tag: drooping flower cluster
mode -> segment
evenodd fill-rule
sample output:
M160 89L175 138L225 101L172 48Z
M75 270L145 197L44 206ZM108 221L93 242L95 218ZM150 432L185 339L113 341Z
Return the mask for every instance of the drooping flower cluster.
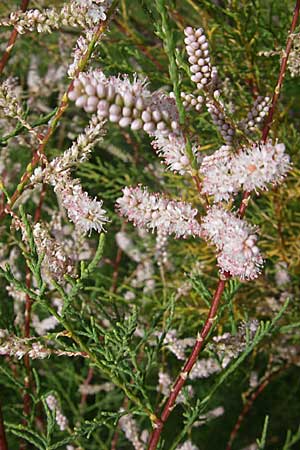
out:
M10 117L14 118L18 118L23 115L23 111L18 100L16 96L15 89L15 79L9 78L3 82L0 86L0 109L2 109L4 114Z
M209 195L213 195L215 201L227 200L232 196L236 194L242 189L248 191L263 189L267 189L269 183L274 185L282 181L290 167L290 162L289 157L285 152L285 145L277 142L274 146L270 140L266 144L262 143L255 144L249 148L242 149L236 154L231 153L228 147L224 146L212 155L204 158L199 172L204 176L202 192Z
M68 257L63 248L56 240L52 238L46 229L39 222L34 225L33 230L33 234L36 246L39 254L45 254L42 265L43 270L47 277L47 273L48 274L57 280L63 280L65 275L74 276L75 273L74 264L70 258Z
M255 279L259 274L264 261L256 244L257 239L256 230L244 220L237 217L232 213L227 211L223 208L215 205L210 208L207 214L202 221L202 229L205 237L216 245L218 251L217 260L222 273L229 273L233 276L237 276L243 279Z
M90 29L100 20L106 20L106 10L111 1L105 0L72 0L64 5L60 10L53 8L48 8L42 11L36 9L32 9L24 12L22 11L13 11L8 19L4 19L0 20L0 26L13 26L21 34L27 31L32 31L36 30L39 33L49 33L64 26L79 27L85 29Z
M186 153L186 145L184 137L180 134L171 133L166 136L159 133L155 134L155 139L151 142L156 151L159 156L163 157L165 163L169 169L182 175L186 173L190 173L191 169L191 164L189 159ZM192 150L199 163L200 159L198 154L196 145L193 145Z
M139 186L135 187L125 187L123 190L123 196L117 200L117 207L120 214L133 222L135 226L152 230L160 230L161 233L168 235L175 234L175 238L194 236L199 236L201 233L201 227L196 219L197 211L188 203L170 200L158 194L150 194L146 187Z

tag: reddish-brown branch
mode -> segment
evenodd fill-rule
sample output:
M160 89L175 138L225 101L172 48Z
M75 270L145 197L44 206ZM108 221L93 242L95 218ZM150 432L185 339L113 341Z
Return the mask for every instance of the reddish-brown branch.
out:
M170 395L164 407L160 418L154 425L154 430L152 433L149 443L148 450L152 450L156 449L163 427L175 405L176 399L182 388L191 370L194 365L203 346L205 339L209 333L217 316L218 305L225 287L225 279L220 279L215 293L212 302L205 324L201 332L197 337L193 350L171 390Z
M230 435L230 437L225 450L232 450L232 445L242 424L242 423L249 412L253 404L258 397L264 390L268 385L273 377L277 375L290 366L288 364L270 373L264 377L262 381L256 389L250 396L246 402L240 414Z
M8 446L6 436L4 424L2 412L1 402L0 404L0 450L8 450Z
M287 66L288 58L292 47L293 39L292 35L296 28L299 16L300 6L300 0L297 0L294 10L293 17L288 37L285 50L284 55L281 61L281 65L278 80L274 92L271 105L262 134L262 139L264 142L266 141L271 127L276 106L281 90L285 75Z
M15 44L16 40L18 36L18 33L16 29L13 29L12 31L8 42L7 47L0 61L0 74L2 73L7 62L9 58ZM30 0L22 0L21 6L20 7L21 11L25 12L28 6Z
M159 418L154 423L154 428L149 441L148 450L155 450L159 441L165 423L175 405L175 402L187 378L189 373L197 360L203 345L204 341L211 329L213 322L216 318L219 304L226 284L226 280L230 278L230 274L226 274L223 279L219 279L218 283L206 321L202 330L198 336L194 347L183 369L172 388L168 399ZM285 55L282 61L278 79L272 101L271 107L264 127L262 133L262 140L266 141L270 130L276 105L279 97L286 70L288 57L291 49L292 39L291 35L294 31L298 21L300 6L300 0L297 0L293 15L292 23L286 45ZM246 211L251 195L249 192L244 192L242 201L239 208L239 216L243 217Z

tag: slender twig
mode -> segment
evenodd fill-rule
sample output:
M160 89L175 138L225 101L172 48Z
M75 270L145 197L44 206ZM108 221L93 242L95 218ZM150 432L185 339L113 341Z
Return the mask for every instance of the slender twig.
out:
M69 103L68 96L69 92L73 90L74 83L74 79L73 79L64 94L55 115L52 120L44 136L26 169L25 173L23 174L19 183L9 202L5 206L0 214L0 220L4 218L10 211L12 207L20 196L29 180L33 172L34 168L38 165L41 160L45 162L45 158L44 154L45 148L53 134L60 120L67 108ZM95 46L100 37L105 31L116 8L119 0L114 0L107 13L107 18L105 22L101 21L96 29L96 30L86 51L80 61L76 70L74 78L76 78L80 72L84 70L89 60Z
M0 402L0 450L8 450L8 446L6 436L4 424L2 413L2 409L1 404Z
M274 92L271 105L262 134L262 140L265 142L267 139L272 123L276 105L278 100L284 79L286 71L288 59L292 46L293 41L293 37L292 35L294 32L298 21L300 8L300 0L297 0L295 5L293 17L287 41L285 50L284 55L281 61L281 65L278 80Z
M29 415L31 410L30 395L30 391L32 388L32 381L30 363L30 359L27 353L24 357L24 362L26 373L25 377L24 382L25 391L23 399L23 410L24 416L23 423L25 426L27 422L27 418ZM24 321L25 325L24 330L24 338L30 338L31 314L32 304L33 302L31 297L26 293L25 306L25 310ZM39 202L35 211L34 218L34 225L40 220L43 203L45 197L46 191L46 186L47 185L43 184L40 194ZM26 286L29 290L31 287L31 272L26 264ZM20 450L26 449L26 444L23 440L20 446Z
M14 28L11 33L6 49L0 61L0 74L2 73L7 62L14 47L18 34L17 30ZM22 0L21 6L20 7L21 12L25 12L28 6L30 0Z
M156 450L164 426L171 412L175 405L175 402L192 368L197 360L203 345L205 339L211 330L213 323L217 316L218 307L226 284L226 280L231 277L228 273L219 280L206 321L202 330L198 335L197 339L191 354L187 360L181 372L172 388L169 396L160 417L153 424L154 429L149 439L148 450ZM280 93L286 70L288 57L291 49L292 39L291 35L294 31L298 21L300 6L300 0L297 0L293 15L292 23L286 45L285 55L282 60L278 79L272 101L272 104L262 132L262 139L264 142L267 140L271 126L276 106ZM242 201L239 208L239 214L242 218L246 211L250 198L250 192L244 192Z

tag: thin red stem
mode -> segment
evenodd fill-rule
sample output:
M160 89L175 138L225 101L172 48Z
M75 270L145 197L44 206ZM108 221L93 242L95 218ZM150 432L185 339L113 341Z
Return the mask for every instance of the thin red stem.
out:
M154 428L149 441L148 450L156 450L164 426L171 412L175 405L175 402L187 378L189 373L197 360L203 346L204 341L211 329L213 323L217 316L218 307L225 287L226 280L230 278L230 274L226 274L225 279L219 279L219 280L207 318L203 328L197 338L196 343L182 371L176 380L172 388L168 399L159 418L154 422ZM289 54L291 49L292 41L292 34L296 27L299 15L300 5L300 0L297 0L293 15L292 23L286 45L285 55L282 60L278 79L272 101L271 107L264 127L262 133L262 139L264 142L267 140L273 119L276 105L279 97L285 74ZM239 208L239 213L240 217L244 217L251 195L249 192L244 192L242 201Z
M0 404L0 450L8 450L8 446L6 436L4 424L2 412L1 402Z
M277 83L274 92L271 105L262 133L262 139L264 142L266 141L271 127L276 106L281 90L285 75L287 66L288 58L292 47L293 39L292 35L294 32L298 22L300 7L300 0L297 0L294 10L293 17L288 37L285 50L284 55L281 61L281 65Z
M205 339L209 333L217 316L217 312L220 300L225 287L226 280L220 279L215 293L212 302L205 324L201 332L197 337L193 350L171 390L170 395L162 411L161 418L156 421L149 443L148 450L152 450L156 449L163 427L175 405L175 402L191 370L194 365L203 346Z
M7 47L0 61L0 74L2 73L7 62L9 58L15 44L16 40L18 36L18 33L16 29L13 29L10 36L7 46ZM22 2L20 8L22 12L25 12L28 6L30 0L22 0Z
M230 435L230 437L225 450L232 450L232 445L245 418L249 412L253 404L258 397L264 390L268 385L273 377L277 375L290 366L286 365L270 373L266 376L264 378L257 388L252 393L245 404L240 414Z

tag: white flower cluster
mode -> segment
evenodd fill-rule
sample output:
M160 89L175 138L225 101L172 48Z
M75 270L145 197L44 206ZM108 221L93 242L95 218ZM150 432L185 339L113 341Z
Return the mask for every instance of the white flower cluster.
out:
M70 78L74 78L75 75L79 65L79 63L84 55L88 48L88 41L85 37L81 36L80 36L77 41L73 53L72 52L73 59L72 63L69 65L67 73Z
M219 206L215 205L209 209L207 214L202 221L202 229L205 237L216 245L218 251L217 260L222 273L229 273L242 279L255 279L259 274L263 264L263 260L259 250L256 245L257 237L254 233L255 229L244 220L237 217L232 213Z
M193 444L191 440L188 440L183 443L183 444L176 448L176 450L199 450L197 446Z
M155 138L151 143L156 151L158 155L164 158L164 162L168 167L169 169L182 175L186 173L191 173L191 166L190 161L186 153L186 145L184 137L180 134L170 133L167 135L162 135L159 133L155 133ZM197 145L193 145L192 149L193 153L198 161L199 163L200 159L197 149Z
M194 345L194 341L196 341L192 338L188 338L178 339L177 336L177 331L174 329L172 329L167 332L163 342L167 346L168 350L172 352L176 357L179 360L185 360L186 357L185 352L186 348L188 348Z
M300 33L295 33L293 36L293 43L291 51L288 60L288 68L292 77L296 77L300 75Z
M125 414L119 419L119 423L120 427L123 431L124 432L126 437L132 444L135 450L144 450L144 444L140 439L136 422L133 417L132 414Z
M17 97L16 92L15 85L15 81L13 78L9 78L3 82L0 86L0 116L2 116L1 111L2 110L4 114L9 117L18 119L23 116L24 112Z
M30 179L31 183L35 184L40 182L56 185L56 177L61 177L63 173L68 171L71 168L87 160L96 144L102 141L102 139L105 133L104 122L99 120L96 116L92 116L88 126L84 129L83 133L79 134L76 140L69 149L68 149L60 156L53 159L44 169L38 168L36 169Z
M58 181L54 188L60 199L63 206L66 210L69 218L74 224L77 230L84 234L89 233L93 230L99 233L104 230L104 226L108 221L105 210L102 207L103 203L101 200L93 199L84 191L82 187L78 182L79 181L66 178L61 178L63 179Z
M70 173L70 168L81 162L86 160L95 144L100 141L104 133L103 128L103 122L99 122L98 118L94 116L82 134L81 133L74 144L61 156L54 159L45 169L37 168L34 172L31 178L32 183L44 182L54 186L54 190L58 196L67 212L69 218L74 224L78 231L85 234L94 230L101 232L108 220L106 216L106 212L102 207L103 202L92 198L83 189L78 179L72 179Z
M56 422L62 432L63 431L68 427L68 420L62 413L59 407L58 402L54 395L51 394L46 397L46 401L47 405L51 411L55 413L55 416Z
M8 19L4 19L0 20L0 26L13 26L21 35L27 31L33 31L35 30L40 33L49 33L62 27L62 26L79 27L85 30L91 29L100 20L106 20L106 15L105 13L110 2L106 0L72 0L64 5L60 10L53 8L48 8L42 11L36 9L32 9L24 12L22 11L13 11Z
M7 330L0 330L0 355L14 357L20 359L27 355L32 359L43 359L47 357L51 354L50 350L46 349L38 342L34 342L30 339L21 339L14 335L10 335Z
M139 186L135 187L125 187L123 190L123 196L117 200L117 207L120 215L127 217L128 220L133 222L135 226L153 230L157 229L162 233L167 235L175 234L175 238L194 236L199 236L201 233L201 227L196 219L197 211L188 203L170 200L158 194L150 194L146 187Z
M239 327L238 332L234 335L229 333L225 333L221 335L213 337L212 342L209 347L217 356L221 364L220 370L226 368L232 360L237 358L239 354L243 352L246 347L247 343L252 341L259 326L259 322L255 319L248 322L242 322Z
M70 258L68 257L63 248L56 240L51 237L46 229L39 222L34 225L33 230L33 235L36 246L39 254L45 254L42 265L42 269L46 273L46 277L48 274L57 280L61 281L64 279L64 275L74 276L75 273L74 264Z
M223 200L227 200L241 190L248 191L263 189L267 189L268 184L277 184L281 182L291 166L289 157L285 152L285 145L277 142L274 146L270 140L266 144L262 143L255 144L251 147L242 149L236 154L231 153L228 147L224 146L212 155L204 158L199 172L204 175L202 192L209 195L213 195L216 202Z
M211 155L204 157L201 165L199 171L204 178L202 182L202 190L203 194L214 196L214 201L217 202L224 200L228 201L234 193L235 194L238 190L238 186L234 186L230 178L230 172L228 167L232 158L232 154L231 147L227 145L223 145Z

